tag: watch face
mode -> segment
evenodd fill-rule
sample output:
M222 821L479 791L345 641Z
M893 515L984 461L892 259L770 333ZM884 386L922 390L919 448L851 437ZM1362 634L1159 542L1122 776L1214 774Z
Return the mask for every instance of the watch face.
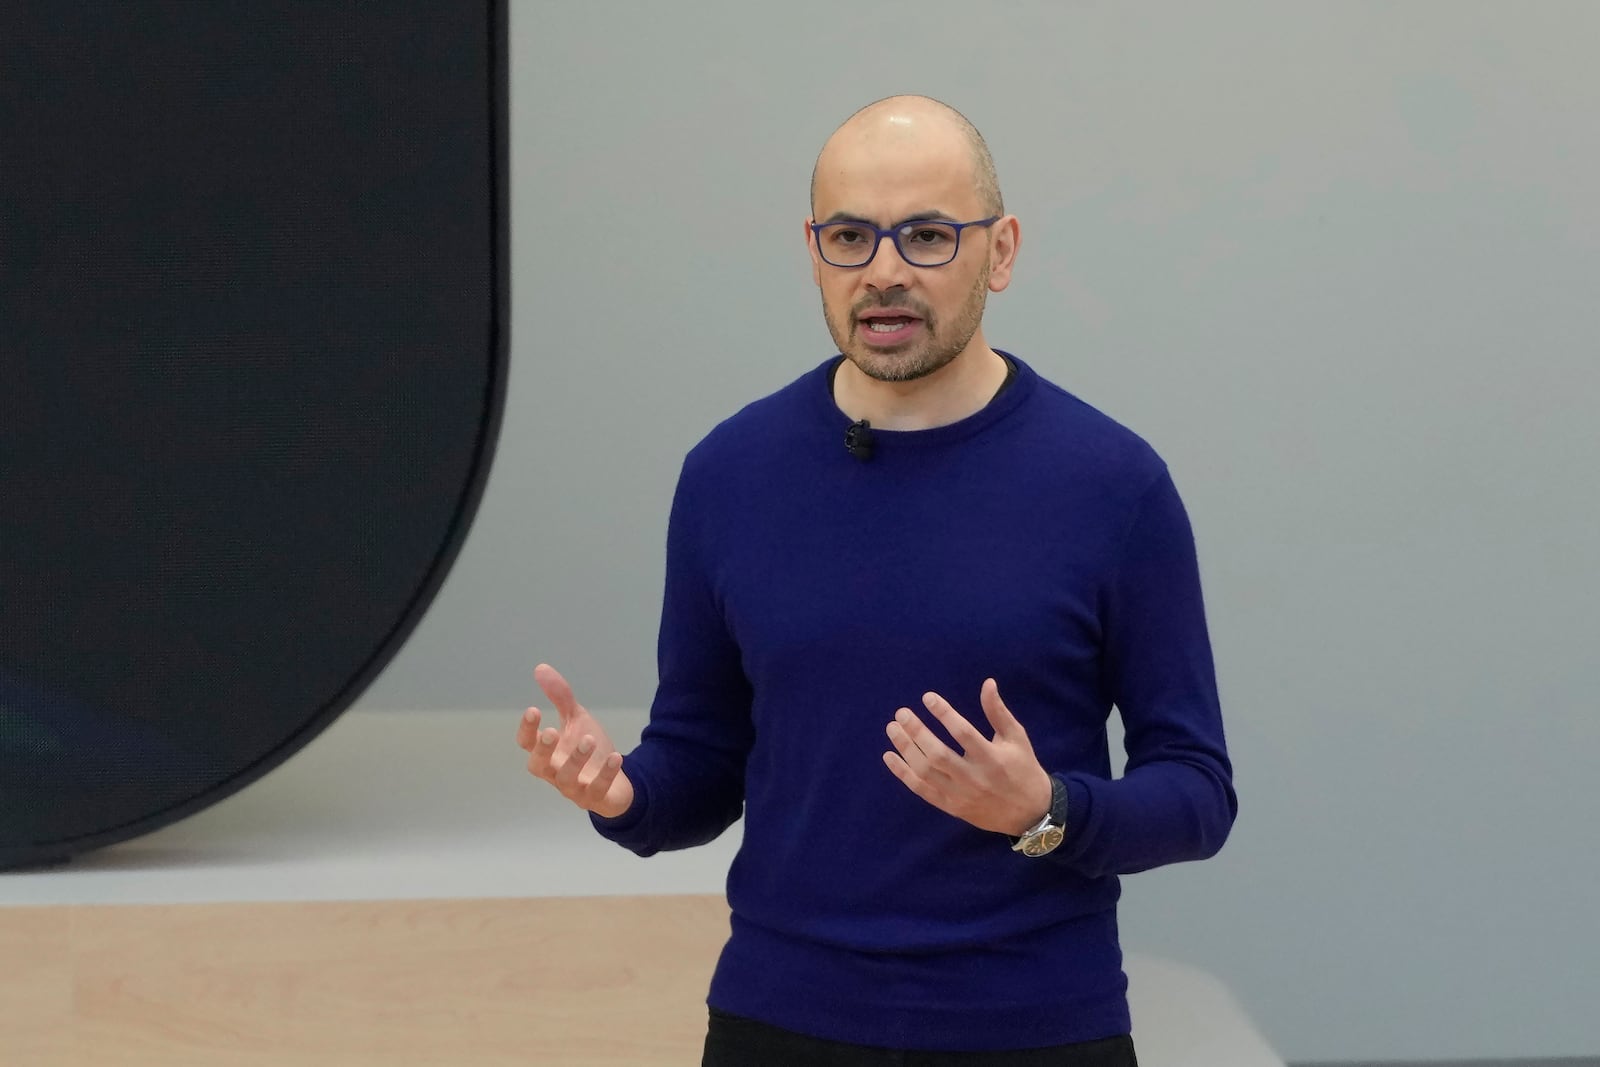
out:
M1043 856L1059 846L1064 836L1062 828L1054 826L1050 826L1028 840L1022 850L1026 856L1033 857Z

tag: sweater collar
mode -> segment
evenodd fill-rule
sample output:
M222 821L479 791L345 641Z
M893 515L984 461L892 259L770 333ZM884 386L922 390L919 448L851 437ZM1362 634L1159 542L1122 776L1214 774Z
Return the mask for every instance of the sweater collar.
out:
M891 452L913 449L935 448L969 438L1004 420L1024 404L1037 386L1038 376L1026 363L1008 351L996 349L998 353L1010 361L1015 369L1015 379L983 408L958 421L940 426L916 430L891 430L871 428L875 443ZM831 387L832 369L845 357L837 354L822 362L812 373L808 390L820 415L841 435L853 422L835 403Z

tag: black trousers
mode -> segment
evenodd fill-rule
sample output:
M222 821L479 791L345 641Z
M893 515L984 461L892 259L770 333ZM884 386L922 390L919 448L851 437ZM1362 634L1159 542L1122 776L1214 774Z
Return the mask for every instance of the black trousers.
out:
M995 1052L939 1052L886 1049L817 1039L711 1008L701 1067L1138 1067L1132 1040L1127 1036L1054 1047Z

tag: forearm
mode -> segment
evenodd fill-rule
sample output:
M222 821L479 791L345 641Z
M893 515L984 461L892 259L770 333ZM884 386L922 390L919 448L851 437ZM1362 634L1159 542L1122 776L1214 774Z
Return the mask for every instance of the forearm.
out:
M745 763L754 737L750 719L752 693L698 550L702 533L696 519L701 513L692 503L692 478L680 479L669 524L665 591L657 647L658 685L641 743L624 758L622 769L635 789L630 809L615 819L592 818L600 834L642 856L710 842L742 815Z
M628 811L613 820L591 814L593 827L604 837L642 856L696 846L712 841L740 817L743 807L742 760L734 753L701 746L668 737L647 737L624 759L624 770L634 787L634 800Z
M1237 813L1237 800L1226 763L1211 755L1196 755L1193 759L1155 761L1131 770L1116 781L1082 773L1061 774L1068 787L1067 829L1062 845L1049 855L1052 860L1088 877L1128 874L1168 864L1209 858L1223 846Z
M1208 858L1222 847L1238 811L1205 615L1194 543L1186 514L1169 477L1164 472L1145 494L1123 546L1122 564L1107 590L1103 615L1106 637L1104 660L1108 694L1122 717L1127 758L1126 774L1116 780L1080 772L1069 775L1068 832L1059 859L1087 875L1125 874L1171 863Z

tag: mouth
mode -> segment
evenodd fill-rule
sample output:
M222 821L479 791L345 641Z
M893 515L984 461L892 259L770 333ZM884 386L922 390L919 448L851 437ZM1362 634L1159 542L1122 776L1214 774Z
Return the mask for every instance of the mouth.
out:
M903 343L915 335L924 322L921 318L892 309L883 309L857 315L858 334L866 343L874 346L885 347Z

